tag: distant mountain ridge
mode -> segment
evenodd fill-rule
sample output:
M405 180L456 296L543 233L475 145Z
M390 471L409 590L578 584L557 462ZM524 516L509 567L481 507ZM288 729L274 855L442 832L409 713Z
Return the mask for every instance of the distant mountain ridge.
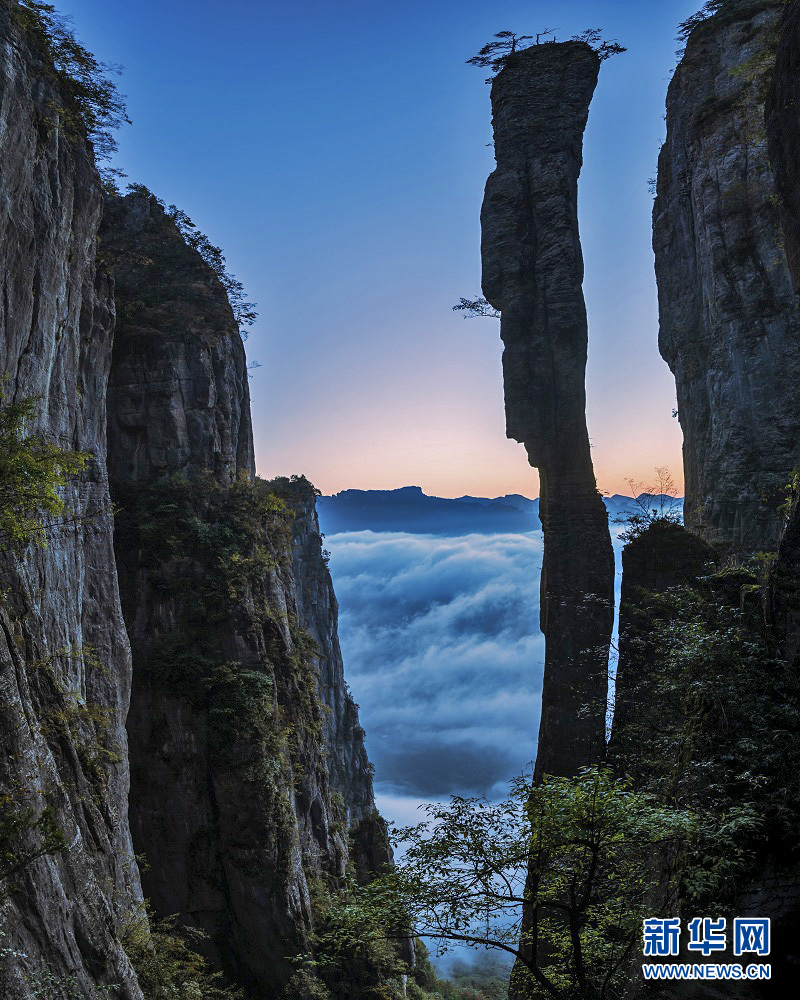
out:
M493 498L482 498L468 495L456 498L443 498L426 495L419 486L408 486L393 490L345 490L331 496L321 496L317 504L322 530L328 534L350 531L371 530L377 532L393 531L442 535L516 533L540 530L539 501L516 494ZM604 499L612 523L639 510L635 498L616 494Z

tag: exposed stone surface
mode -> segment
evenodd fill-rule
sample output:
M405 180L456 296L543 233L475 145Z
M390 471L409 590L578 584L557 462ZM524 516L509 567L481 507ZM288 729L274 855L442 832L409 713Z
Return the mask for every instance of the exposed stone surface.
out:
M800 2L794 0L785 7L773 77L767 100L766 117L770 159L780 197L779 212L784 234L786 255L796 291L800 294Z
M131 811L134 844L150 860L143 884L158 913L174 913L211 935L210 953L240 982L271 995L278 992L292 974L287 958L305 948L311 923L311 879L342 876L348 859L348 827L374 814L371 772L355 707L346 690L337 634L337 605L322 553L313 488L304 480L254 483L246 368L241 339L222 285L181 235L155 199L135 194L113 201L104 226L104 252L116 261L118 318L109 399L109 466L114 495L120 504L116 545L123 605L134 655L134 682L129 722L132 768ZM270 509L270 490L288 503L289 515Z
M736 553L775 548L780 528L779 506L790 471L800 462L800 399L798 395L800 315L784 248L778 208L780 199L768 157L763 104L771 81L783 7L781 0L737 0L693 30L669 88L667 100L667 138L660 155L653 238L659 294L660 350L676 377L679 419L684 433L685 517L688 528Z
M292 549L295 597L299 622L316 643L320 654L317 661L321 702L327 707L324 725L325 744L328 750L327 764L332 787L342 796L348 828L354 828L366 820L372 820L375 814L371 767L364 742L364 731L359 722L358 709L347 687L338 635L338 606L329 571L323 557L321 536L313 492L300 489L293 507L295 514ZM386 844L364 868L364 873L375 870L387 862L390 855Z
M497 168L488 178L482 209L482 287L487 300L501 312L507 435L525 444L530 463L540 470L540 513L545 537L541 589L541 625L546 638L546 659L536 773L570 774L603 754L608 652L613 620L613 557L605 509L596 489L585 417L586 313L582 290L583 264L577 221L577 181L582 163L582 138L600 66L599 56L584 42L536 45L517 54L493 81L491 92Z
M255 472L245 353L224 289L199 254L188 249L178 230L154 197L133 193L124 198L108 198L102 231L103 254L114 263L118 323L110 388L109 431L114 443L113 478L140 482L149 478L207 468L223 479L232 479L240 469L250 476Z
M124 726L131 672L130 653L118 598L106 469L105 398L114 311L111 280L95 262L96 236L102 210L101 187L86 140L58 117L64 102L32 38L18 28L10 2L0 2L0 144L4 153L0 181L0 364L7 399L38 397L35 425L28 428L60 446L92 453L90 469L69 489L68 508L82 520L50 531L46 549L29 548L22 558L0 553L0 727L3 751L0 761L0 792L40 815L45 804L52 809L69 848L31 863L13 878L10 897L2 899L8 885L0 887L1 946L21 954L5 954L0 965L0 994L17 1000L44 995L35 980L48 969L57 977L74 977L76 994L94 998L93 984L115 983L120 997L138 1000L142 997L117 936L141 898L127 821L127 744Z

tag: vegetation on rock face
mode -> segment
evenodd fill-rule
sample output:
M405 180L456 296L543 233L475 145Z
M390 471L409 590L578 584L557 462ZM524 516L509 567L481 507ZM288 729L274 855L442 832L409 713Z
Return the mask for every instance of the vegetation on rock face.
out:
M664 807L654 797L634 791L630 780L616 778L609 771L593 767L574 778L548 777L536 787L526 777L515 780L509 800L499 803L453 797L448 805L427 806L428 821L395 833L404 853L397 866L360 889L350 905L357 926L395 927L409 920L419 936L445 947L456 941L478 948L497 948L520 960L516 976L555 997L615 996L624 983L651 887L652 859L661 858L664 881L672 887L671 903L679 888L673 860L682 845L692 838L696 819L686 810Z
M756 13L758 9L765 9L790 2L787 0L746 0L707 0L702 8L679 24L678 31L678 40L685 43L693 30L700 25L717 15L736 14L742 9L743 3L747 3L752 12ZM684 49L680 48L677 53L678 57L682 56Z
M143 184L128 184L128 191L154 200L164 211L167 219L175 225L187 245L194 249L213 272L224 288L243 339L247 338L247 327L251 326L257 318L256 304L247 299L243 283L227 270L225 257L221 249L211 243L207 236L198 229L186 212L174 205L167 206ZM146 266L152 265L155 261L144 259L140 261ZM166 273L175 278L175 268L168 268ZM151 239L150 250L154 246ZM158 271L164 272L163 266ZM158 275L163 278L163 272ZM159 260L159 264L165 263Z
M34 417L37 400L32 397L7 401L3 385L0 381L0 550L20 551L30 544L46 545L48 533L66 519L71 521L65 498L65 491L71 477L79 473L86 467L88 455L63 449L49 442L42 435L28 434L27 427Z
M146 1000L240 1000L244 1000L244 993L238 988L226 985L221 974L212 970L209 964L192 946L201 947L205 936L201 932L186 928L179 928L175 916L158 921L151 912L133 921L122 938L124 946Z
M482 296L477 296L471 300L460 296L459 302L451 308L454 311L461 311L463 314L463 318L474 318L479 317L500 318L500 312L489 304L487 300Z
M66 99L65 106L51 108L54 116L58 116L71 128L80 127L91 143L99 160L106 159L118 148L113 132L128 121L124 101L112 77L119 74L119 68L100 61L82 45L73 32L68 18L60 14L52 4L31 0L18 0L12 11L18 22L35 41L46 62L51 64L59 90Z
M23 796L18 794L0 794L0 902L13 888L13 880L38 858L59 852L66 847L66 837L57 824L53 810L47 807L26 807L21 804Z
M797 832L800 827L800 678L784 660L778 644L763 616L764 569L757 560L754 568L731 567L706 578L697 588L681 587L649 598L641 613L647 628L648 667L645 691L631 693L635 710L626 729L626 740L636 755L627 754L629 767L637 776L637 784L664 801L695 810L700 826L686 861L683 890L686 904L697 910L731 901L737 886L768 856L788 864L797 857Z
M467 60L467 64L485 68L490 68L495 75L507 66L512 65L518 53L532 47L524 43L533 41L536 46L544 40L545 45L557 42L554 31L550 29L545 29L535 35L518 35L514 32L505 30L495 34L494 39L483 46L476 55ZM584 42L589 45L603 61L627 50L615 40L608 41L603 39L601 29L591 28L573 36L568 40ZM485 81L490 84L493 76Z
M292 514L268 482L241 477L232 484L221 484L209 473L190 478L180 475L145 486L130 485L116 496L121 506L116 527L125 551L138 551L154 592L177 603L178 620L174 632L154 637L141 669L208 709L212 740L219 760L258 770L267 759L277 762L281 746L302 766L301 739L320 739L322 719L311 660L317 648L294 618L278 611L269 584L290 552ZM229 648L220 645L220 635L228 635L230 624L260 652L259 660L244 664L231 658Z
M800 678L786 662L762 610L771 560L755 559L752 567L731 566L690 585L647 596L640 608L647 668L643 690L630 689L625 741L613 747L612 769L588 768L576 778L545 777L539 786L522 779L514 783L512 797L500 804L454 797L448 805L429 806L427 822L395 833L404 850L396 869L329 902L330 912L344 909L330 925L334 942L348 939L340 927L345 916L354 928L380 927L387 938L406 919L425 940L496 948L517 958L513 981L522 994L584 999L623 996L645 916L726 912L767 863L788 868L798 862L797 832L800 827ZM411 997L450 994L423 981L411 988ZM678 531L671 520L656 519L638 538L667 524Z
M627 480L636 509L619 520L627 526L620 536L621 540L627 543L639 537L651 526L661 524L680 524L682 519L682 502L678 498L678 492L668 467L655 467L656 482L646 487L641 483L635 483L633 479Z

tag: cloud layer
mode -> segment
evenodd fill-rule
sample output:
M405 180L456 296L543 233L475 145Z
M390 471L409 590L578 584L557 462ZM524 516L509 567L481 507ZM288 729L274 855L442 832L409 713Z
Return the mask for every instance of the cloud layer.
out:
M541 564L541 537L539 533L450 537L362 531L327 535L325 544L331 553L331 569L340 605L340 633L347 676L360 706L379 793L394 803L391 814L400 810L400 800L428 801L454 794L503 794L507 779L521 770L534 755L538 728L544 647L538 627L538 583Z

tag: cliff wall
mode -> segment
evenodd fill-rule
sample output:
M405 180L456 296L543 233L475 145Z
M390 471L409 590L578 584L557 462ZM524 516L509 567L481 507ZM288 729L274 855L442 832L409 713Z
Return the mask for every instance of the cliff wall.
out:
M4 537L0 557L0 724L3 752L0 762L0 832L4 872L9 873L0 886L0 993L23 1000L58 986L94 998L97 984L117 984L119 996L136 1000L142 997L119 939L141 898L127 818L128 773L125 722L131 676L130 650L118 599L106 465L105 403L114 317L112 281L96 260L96 236L102 212L102 191L92 154L80 128L68 121L63 109L68 106L36 33L22 26L15 3L0 2L0 144L4 152L0 186L0 373L6 403L35 397L34 415L25 431L60 447L90 454L87 470L67 487L65 520L47 529L47 546L14 551ZM43 847L41 819L48 814L66 846L12 870Z
M497 167L488 179L481 213L483 290L488 301L500 311L507 434L525 445L529 460L540 472L540 514L545 538L541 584L541 626L546 638L546 656L536 773L573 774L580 766L601 758L604 750L608 652L613 620L613 557L605 507L596 489L585 416L585 373L588 337L582 286L583 264L577 221L577 181L582 163L582 139L600 65L600 57L584 42L535 45L516 54L493 80L491 94Z
M791 470L800 463L800 402L798 397L800 316L781 227L779 186L769 159L763 108L772 82L784 4L778 0L731 0L713 17L696 26L667 92L667 139L660 153L653 230L660 319L659 348L676 377L679 419L684 433L685 517L687 527L728 551L742 554L776 547L781 523L780 507Z
M800 170L800 5L794 0L785 6L772 81L769 88L766 107L766 121L769 155L778 190L778 208L783 231L786 255L796 291L800 292L800 195L798 185L798 174Z
M337 607L321 546L313 488L304 480L264 482L254 477L247 376L240 335L221 283L154 198L140 193L110 202L103 228L103 252L115 261L118 313L109 395L109 466L114 498L118 503L116 549L124 611L133 649L134 679L129 725L132 766L131 815L134 843L149 859L144 891L160 914L174 913L210 934L210 954L238 981L270 996L282 989L292 972L287 957L308 949L315 883L343 878L349 858L349 827L374 816L371 775L355 706L346 691L336 628Z

